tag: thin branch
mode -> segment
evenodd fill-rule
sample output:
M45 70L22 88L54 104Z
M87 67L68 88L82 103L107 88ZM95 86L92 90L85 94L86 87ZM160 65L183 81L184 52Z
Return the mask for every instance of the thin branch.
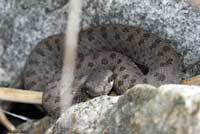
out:
M7 88L1 87L0 90L0 100L15 102L23 103L36 104L42 104L42 99L43 93L41 92L27 90L17 89L11 88Z
M2 110L1 108L0 111L0 122L11 132L17 131L16 130L15 126L11 123L5 115L5 114Z
M64 59L63 64L62 73L60 85L61 107L61 113L71 105L74 94L73 96L72 91L74 91L74 89L72 89L72 86L74 78L74 74L76 59L78 42L78 38L80 29L80 20L82 4L81 5L81 0L72 0L67 4L69 4L69 8L68 15L66 31L64 55ZM62 95L65 94L64 96Z

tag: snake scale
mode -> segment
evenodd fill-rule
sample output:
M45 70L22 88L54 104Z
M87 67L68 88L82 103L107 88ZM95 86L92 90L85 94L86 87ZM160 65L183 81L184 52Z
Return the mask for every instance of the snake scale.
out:
M91 96L97 96L103 94L108 94L112 87L115 94L121 94L136 84L147 83L157 86L169 83L178 83L180 80L180 75L181 73L180 68L182 60L179 54L173 49L170 41L163 39L157 35L143 30L143 29L130 26L118 25L103 25L89 28L80 32L78 52L76 63L75 79L74 84L79 87L86 87L79 91L78 97L74 97L77 99L83 98L87 93ZM47 95L45 100L49 100L49 107L56 107L53 109L58 109L58 98L48 99L57 94L56 90L57 84L60 79L62 65L64 36L62 33L58 35L51 36L39 43L32 52L26 65L24 76L24 85L26 89L33 89L37 90L42 89L52 91Z

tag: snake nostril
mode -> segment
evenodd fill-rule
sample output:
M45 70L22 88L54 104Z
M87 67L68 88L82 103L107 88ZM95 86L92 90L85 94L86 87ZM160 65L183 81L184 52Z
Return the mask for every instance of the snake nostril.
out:
M149 71L149 68L146 66L142 64L136 63L135 63L145 76Z

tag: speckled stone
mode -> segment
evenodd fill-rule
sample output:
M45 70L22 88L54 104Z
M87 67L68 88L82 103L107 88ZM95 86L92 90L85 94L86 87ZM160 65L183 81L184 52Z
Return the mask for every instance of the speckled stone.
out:
M186 67L190 66L195 63L200 59L200 11L194 8L185 0L132 0L84 0L83 5L82 28L84 29L93 25L110 24L121 24L141 27L148 31L159 33L161 37L169 39L174 43L174 48L184 56L184 63ZM28 55L38 42L47 37L53 34L64 32L68 6L67 4L67 0L47 0L39 1L41 0L31 1L23 0L19 1L15 0L10 1L4 0L0 0L0 38L6 43L0 44L4 49L4 53L0 60L0 84L6 86L12 86L21 73ZM193 73L197 75L198 70Z
M78 104L78 105L70 107L55 123L45 134L64 134L68 133L79 134L199 134L200 128L200 120L199 116L200 112L199 106L200 102L200 87L198 86L169 85L165 85L158 88L153 87L149 85L137 85L121 96L117 98L110 97L109 99L105 96L96 98L87 102Z
M112 97L110 96L102 96L98 97L83 103L80 103L71 107L65 112L64 112L58 120L47 130L45 134L65 134L69 132L70 134L70 132L73 134L77 133L78 134L96 134L101 133L101 128L99 129L98 127L102 120L103 119L107 118L107 115L106 114L108 110L113 108L116 104L119 98L119 96Z

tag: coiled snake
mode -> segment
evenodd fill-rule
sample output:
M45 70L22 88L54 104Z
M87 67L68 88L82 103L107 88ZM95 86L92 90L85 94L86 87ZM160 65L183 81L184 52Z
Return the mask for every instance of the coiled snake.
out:
M102 26L97 26L80 32L80 37L78 49L78 54L76 62L75 86L80 88L80 93L76 99L85 98L83 97L87 94L92 97L104 94L108 94L112 87L115 94L121 94L136 84L143 83L148 83L157 86L169 83L179 83L181 73L180 68L182 61L179 55L171 46L170 41L162 39L158 35L147 32L139 28L129 26L117 25L104 25ZM26 65L24 76L24 84L26 89L36 89L52 90L46 97L44 100L49 100L49 107L54 107L58 110L59 105L56 104L59 102L57 98L49 99L49 97L56 95L56 87L57 83L60 79L62 64L63 51L64 35L61 34L52 36L40 42L32 52Z

